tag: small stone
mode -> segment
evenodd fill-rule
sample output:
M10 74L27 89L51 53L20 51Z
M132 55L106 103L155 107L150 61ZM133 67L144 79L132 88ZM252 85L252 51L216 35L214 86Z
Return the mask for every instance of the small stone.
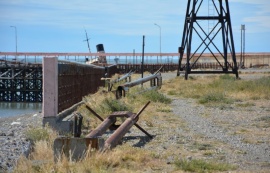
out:
M8 132L7 136L14 136L14 132L13 131L9 133Z
M167 164L172 164L174 161L174 157L173 156L169 156L167 159Z
M2 133L4 132L0 133L0 136L6 136L6 133Z
M189 160L192 160L192 156L187 156L188 161Z

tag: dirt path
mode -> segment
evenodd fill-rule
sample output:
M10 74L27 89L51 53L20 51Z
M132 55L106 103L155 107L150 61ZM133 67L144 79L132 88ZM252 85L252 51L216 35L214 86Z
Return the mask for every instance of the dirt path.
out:
M179 99L175 99L172 104L174 114L182 119L186 123L187 129L191 136L199 136L193 143L197 142L198 150L202 151L201 155L209 159L208 155L213 158L233 164L237 165L240 169L252 171L265 170L270 169L270 137L268 132L270 125L263 121L269 118L270 120L270 110L267 108L254 106L246 108L239 108L234 106L224 110L220 110L220 108L207 108L201 105L197 105L194 100ZM188 145L193 144L189 142Z
M172 163L177 160L182 159L198 159L209 160L224 163L228 163L236 166L236 172L270 172L270 136L269 132L270 126L270 100L252 100L248 102L237 102L224 108L216 107L207 107L197 103L195 99L174 98L171 104L172 112L166 113L161 115L157 115L150 120L146 121L140 120L139 123L151 134L155 135L154 139L150 140L134 127L128 136L135 136L129 141L134 146L144 148L153 152L158 157L165 159L167 166L163 166L154 169L164 172L169 172L174 170ZM260 74L241 74L242 80L256 79L269 74L262 73ZM164 80L174 78L176 74L162 74Z

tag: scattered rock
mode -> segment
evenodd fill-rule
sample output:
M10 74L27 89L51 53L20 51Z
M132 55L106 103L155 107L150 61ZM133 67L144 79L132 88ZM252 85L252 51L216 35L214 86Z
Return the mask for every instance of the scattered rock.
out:
M15 117L1 118L0 125L0 131L1 129L0 138L1 136L0 141L1 142L0 149L0 173L5 172L11 172L20 155L23 155L28 156L30 152L31 145L30 141L27 140L24 132L27 130L28 124L32 124L34 126L41 126L42 124L42 119L41 114L36 114L36 116L28 115L20 116L19 118Z

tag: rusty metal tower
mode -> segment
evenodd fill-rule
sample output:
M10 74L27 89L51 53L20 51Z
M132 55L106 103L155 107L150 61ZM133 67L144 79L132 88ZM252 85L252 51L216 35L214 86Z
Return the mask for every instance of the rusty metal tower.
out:
M234 43L232 30L230 13L228 0L188 0L183 32L181 47L179 47L179 52L180 54L177 75L178 77L180 75L180 71L185 71L185 79L188 79L188 74L197 73L232 73L236 75L236 78L238 78L238 71ZM197 68L197 63L204 62L214 62L218 65L217 70L213 71L193 71L193 69ZM210 14L207 10L210 7L215 11ZM183 63L184 53L186 56L186 63ZM211 21L211 28L209 28L209 21Z

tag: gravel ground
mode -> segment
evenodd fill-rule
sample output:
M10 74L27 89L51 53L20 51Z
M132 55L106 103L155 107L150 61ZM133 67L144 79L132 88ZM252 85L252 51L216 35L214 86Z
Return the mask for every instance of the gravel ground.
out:
M124 142L136 147L141 147L156 153L156 157L165 158L166 166L163 165L158 168L153 168L154 172L170 172L174 170L172 164L175 160L182 159L197 159L214 160L231 164L237 166L236 172L270 172L270 137L269 133L270 123L270 100L260 101L254 101L249 107L238 107L236 104L224 109L199 105L192 99L173 98L172 106L172 111L165 116L156 116L150 121L139 120L138 123L146 130L155 137L151 140L136 128L132 128L128 134L124 138ZM10 172L12 168L21 154L28 155L30 150L30 142L25 137L25 132L29 126L41 126L42 122L42 117L41 112L33 115L29 115L7 118L0 118L0 172ZM240 78L245 79L254 79L262 76L269 76L270 69L262 70L253 71L241 70ZM162 74L163 81L176 77L176 72L171 73ZM261 75L257 75L258 71Z
M26 156L29 154L31 146L30 141L25 138L25 131L30 127L37 126L41 126L42 122L42 118L40 113L37 113L33 115L32 114L17 116L18 117L0 118L0 173L5 172L11 172L13 167L16 163L16 162L22 153Z
M270 100L252 100L248 107L238 105L244 102L234 104L224 108L212 107L206 107L197 103L194 99L174 98L171 104L172 112L163 117L157 116L152 119L150 124L148 121L139 120L138 124L140 124L151 134L156 135L153 140L143 137L142 133L134 127L128 136L134 136L131 141L126 140L130 145L142 147L152 151L162 158L166 158L167 167L157 168L160 172L169 172L173 171L172 163L177 160L182 159L201 159L215 161L223 163L227 163L236 167L235 172L270 172L270 137L269 133L270 125ZM257 71L241 70L240 76L242 80L256 79L265 76L270 76L270 69L258 70ZM175 73L161 74L164 81L176 77Z

